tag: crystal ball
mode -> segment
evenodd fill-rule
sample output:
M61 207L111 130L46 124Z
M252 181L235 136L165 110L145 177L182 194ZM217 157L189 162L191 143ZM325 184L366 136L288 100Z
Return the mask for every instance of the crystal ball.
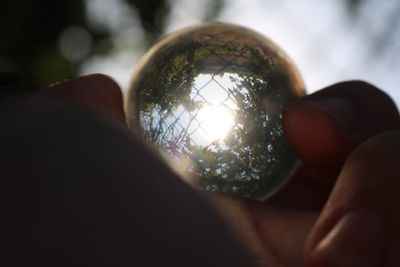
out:
M129 127L155 146L167 163L186 181L202 190L227 193L259 200L264 200L280 189L289 179L298 165L298 160L286 141L281 123L283 109L286 103L304 94L304 86L298 71L286 54L267 38L251 30L239 26L222 23L209 23L184 29L168 35L150 49L139 63L126 96L126 113Z

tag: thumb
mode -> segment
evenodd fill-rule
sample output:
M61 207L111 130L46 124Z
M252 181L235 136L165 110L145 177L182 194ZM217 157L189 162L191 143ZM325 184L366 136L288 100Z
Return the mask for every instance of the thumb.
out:
M386 131L400 128L399 114L395 104L386 94L377 88L367 83L359 81L350 81L335 84L320 91L302 98L287 107L283 115L283 127L289 143L307 168L315 171L319 177L331 177L336 176L349 153L357 146L373 135Z

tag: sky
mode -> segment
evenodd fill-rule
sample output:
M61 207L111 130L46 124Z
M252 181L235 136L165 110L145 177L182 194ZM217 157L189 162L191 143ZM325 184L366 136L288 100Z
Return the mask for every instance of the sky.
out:
M400 64L397 57L400 47L400 39L396 37L390 44L377 49L375 40L381 37L388 28L385 22L394 8L399 6L399 0L387 0L383 6L381 1L373 0L367 0L359 11L358 19L351 19L344 1L332 0L283 0L279 1L265 0L228 0L217 18L218 21L233 23L244 26L259 32L269 38L285 51L295 63L303 77L307 92L311 93L331 84L344 80L359 79L367 81L386 91L400 107L400 80L397 74L400 70ZM88 59L81 68L81 73L101 72L112 76L121 86L123 90L127 90L137 63L146 51L144 47L144 33L140 26L140 22L135 11L128 8L123 0L86 0L89 19L103 27L108 27L114 34L115 51L107 56L96 56ZM207 11L207 6L212 0L197 1L187 0L171 0L171 13L167 20L165 28L165 34L169 33L181 28L201 23Z

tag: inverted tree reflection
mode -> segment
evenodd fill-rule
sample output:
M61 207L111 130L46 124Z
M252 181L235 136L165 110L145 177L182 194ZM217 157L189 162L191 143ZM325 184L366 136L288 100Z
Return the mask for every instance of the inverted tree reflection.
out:
M294 97L293 86L287 71L280 64L275 64L273 54L268 59L255 48L246 46L234 47L228 42L223 47L196 43L191 43L164 54L164 57L159 58L141 81L137 95L138 120L145 138L158 146L164 157L173 163L173 165L201 187L209 191L219 191L244 195L261 196L263 188L278 181L285 172L281 170L286 164L293 165L294 156L284 140L281 124L282 105ZM208 118L203 115L207 109L215 112L209 112Z

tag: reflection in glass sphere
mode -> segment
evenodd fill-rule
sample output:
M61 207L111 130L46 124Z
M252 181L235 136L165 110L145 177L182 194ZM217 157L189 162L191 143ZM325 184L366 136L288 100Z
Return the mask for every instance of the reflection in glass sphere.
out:
M210 23L177 32L165 37L146 54L139 65L127 97L126 107L129 127L137 131L148 141L155 144L165 160L189 182L202 189L209 191L229 193L261 200L267 198L287 181L296 167L298 161L286 142L281 125L282 111L285 103L304 93L303 84L296 69L284 53L266 38L245 28L221 23Z

